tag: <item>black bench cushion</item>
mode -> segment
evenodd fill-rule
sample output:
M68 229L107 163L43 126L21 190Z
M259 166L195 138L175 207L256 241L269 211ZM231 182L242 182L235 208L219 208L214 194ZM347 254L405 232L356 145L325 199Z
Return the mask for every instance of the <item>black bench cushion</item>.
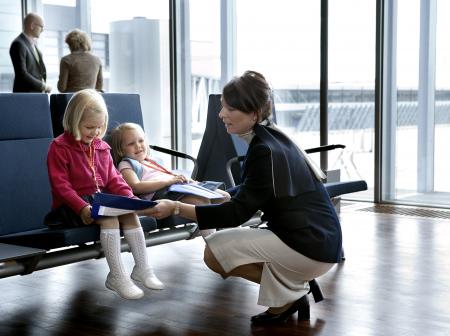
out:
M334 182L326 183L324 184L327 191L330 197L331 198L339 196L345 194L367 190L367 185L366 181L362 180L357 180L355 181Z
M99 240L100 229L98 225L88 225L90 226L62 229L52 229L44 228L0 236L0 242L30 247L40 248L45 250L75 245L81 245L85 243L97 241ZM141 219L141 224L145 232L151 231L156 229L156 221L152 218L148 217Z

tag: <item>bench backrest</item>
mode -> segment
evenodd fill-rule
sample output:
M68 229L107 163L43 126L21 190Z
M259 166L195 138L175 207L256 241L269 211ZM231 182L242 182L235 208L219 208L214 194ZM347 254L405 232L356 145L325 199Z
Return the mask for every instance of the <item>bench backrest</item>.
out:
M109 118L108 130L109 130L124 122L133 122L143 126L143 121L140 100L139 94L113 93L104 93L102 95L108 108ZM53 131L55 137L63 133L62 121L66 107L73 93L68 93L66 94L52 94L50 97L50 102L51 114Z
M198 170L195 178L200 181L208 180L225 182L227 188L233 186L226 172L226 165L228 160L238 155L245 155L247 151L248 146L243 140L239 139L234 135L229 136L222 121L219 117L219 113L221 109L221 94L211 94L209 97L207 117L205 132L202 139L197 159ZM234 179L237 185L241 182L240 167L233 166L232 171Z
M53 137L48 98L47 94L19 93L12 94L0 94L0 151L3 157L3 165L0 171L1 190L0 195L0 235L22 232L45 227L43 221L45 214L50 210L51 200L51 195L47 172L46 159L49 145Z

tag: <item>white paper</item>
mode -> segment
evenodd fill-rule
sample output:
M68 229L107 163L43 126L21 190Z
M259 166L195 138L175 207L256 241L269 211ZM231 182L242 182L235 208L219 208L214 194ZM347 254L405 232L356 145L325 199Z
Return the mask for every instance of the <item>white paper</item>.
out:
M104 216L119 216L124 214L131 213L135 212L135 210L131 210L115 208L108 207L104 206L100 206L98 212L99 215Z
M174 184L169 187L170 192L171 191L178 192L182 193L191 194L203 197L210 199L216 199L225 198L222 194L215 192L205 188L198 185L190 184Z

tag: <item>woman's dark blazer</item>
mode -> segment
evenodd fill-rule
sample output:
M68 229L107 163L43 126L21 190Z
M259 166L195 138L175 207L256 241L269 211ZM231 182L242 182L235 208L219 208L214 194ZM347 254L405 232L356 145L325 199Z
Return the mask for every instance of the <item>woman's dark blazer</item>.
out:
M246 222L258 210L264 211L263 220L267 221L268 229L273 232L287 245L298 252L314 260L331 263L340 262L342 250L342 238L339 220L329 197L322 183L316 179L296 145L284 134L272 128L259 125L254 126L255 135L249 146L246 159L243 166L243 182L236 190L230 201L222 204L203 206L196 206L197 219L200 229L234 227Z

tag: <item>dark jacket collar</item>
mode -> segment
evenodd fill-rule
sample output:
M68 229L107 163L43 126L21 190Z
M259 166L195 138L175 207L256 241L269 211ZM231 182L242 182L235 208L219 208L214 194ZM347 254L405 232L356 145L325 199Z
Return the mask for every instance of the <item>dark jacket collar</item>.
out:
M255 133L255 137L252 141L252 143L258 139L264 143L271 150L271 160L274 185L274 193L277 198L281 197L294 196L316 190L316 180L312 173L303 156L296 145L283 133L271 127L256 124L254 128Z

